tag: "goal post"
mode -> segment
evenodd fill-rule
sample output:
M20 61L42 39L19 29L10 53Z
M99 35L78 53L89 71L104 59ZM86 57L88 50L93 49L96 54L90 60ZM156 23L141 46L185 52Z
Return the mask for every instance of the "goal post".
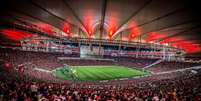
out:
M72 69L72 67L70 65L64 64L65 66L65 71L68 73L65 75L69 75L67 76L71 78L74 80L76 79L75 75L76 71Z

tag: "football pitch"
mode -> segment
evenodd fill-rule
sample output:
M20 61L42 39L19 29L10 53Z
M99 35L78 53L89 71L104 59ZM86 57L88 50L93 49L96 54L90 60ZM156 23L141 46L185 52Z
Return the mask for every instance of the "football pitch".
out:
M106 80L110 80L126 78L131 78L141 76L149 75L149 73L148 72L139 70L126 67L122 66L72 66L70 67L65 67L57 69L52 73L54 73L56 77L66 80L70 80L87 81L95 81Z

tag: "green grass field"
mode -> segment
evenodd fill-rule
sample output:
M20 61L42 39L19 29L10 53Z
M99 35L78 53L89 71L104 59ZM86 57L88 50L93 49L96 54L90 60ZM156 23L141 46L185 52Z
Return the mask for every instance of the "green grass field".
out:
M135 69L133 69L121 66L73 66L69 68L66 67L58 69L53 73L57 76L57 77L66 80L71 80L88 81L94 81L105 80L109 80L125 78L130 78L138 76L144 76L150 74L147 72L142 71Z

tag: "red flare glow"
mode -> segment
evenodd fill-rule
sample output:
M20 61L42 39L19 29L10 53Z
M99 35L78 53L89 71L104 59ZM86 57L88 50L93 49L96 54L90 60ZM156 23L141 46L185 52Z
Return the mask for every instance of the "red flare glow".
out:
M107 21L108 21L108 29L107 30L109 39L112 40L112 38L113 38L116 31L117 31L117 27L118 23L117 25L118 19L115 17L110 16Z
M70 24L66 23L64 23L63 28L63 32L65 32L69 38L70 37L72 36Z
M112 36L113 34L113 30L110 30L109 32L109 36Z
M201 47L196 45L192 45L190 46L182 46L182 50L183 49L188 53L196 53L201 51Z
M90 20L86 23L86 27L88 28L86 28L88 35L88 36L90 39L93 34L92 24Z
M19 41L25 38L28 38L32 36L32 34L22 31L18 30L6 29L0 31L5 37L14 41Z
M183 40L183 38L173 37L172 38L168 38L164 40L160 41L160 44L169 43L171 43L175 41Z
M164 34L153 32L152 32L147 35L149 35L147 39L146 37L146 42L153 42L161 38L163 38L167 36Z
M130 40L132 40L135 39L139 34L140 36L140 32L138 28L133 28L131 31L131 33L129 39Z
M140 30L138 26L137 28L137 23L134 21L132 21L129 26L132 26L132 29L130 31L129 40L131 41L136 38L136 37L140 35L141 31Z
M195 43L196 42L186 40L184 41L179 41L171 43L172 45L173 46L184 50L188 53L196 53L201 51L201 49L200 45Z
M96 20L94 19L96 19L95 16L95 12L92 10L89 9L87 10L83 13L84 22L83 20L84 24L84 28L85 27L88 38L92 38L94 31L93 26Z
M176 37L170 37L172 38L168 38L166 39L161 41L160 44L169 43L170 43L172 47L174 47L182 49L188 53L194 53L201 52L201 48L199 44L196 44L196 43L192 41L186 40L184 38L178 37L180 38Z
M112 40L112 38L114 34L116 29L115 28L111 28L109 31L108 36L109 36L109 40Z
M53 34L54 32L52 26L51 26L47 24L41 23L37 23L39 24L35 24L40 28L41 28L41 30L49 34Z

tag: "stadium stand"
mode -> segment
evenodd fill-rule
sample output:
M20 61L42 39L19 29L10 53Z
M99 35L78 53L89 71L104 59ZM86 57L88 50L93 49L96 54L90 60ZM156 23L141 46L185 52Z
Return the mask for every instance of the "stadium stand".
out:
M199 0L1 0L0 3L0 94L0 101L201 101L201 26L201 13Z
M0 99L3 100L41 100L58 100L63 101L68 100L68 101L72 100L85 101L94 100L107 101L111 100L136 101L145 100L152 101L156 101L160 100L165 101L187 101L191 100L195 101L199 101L201 92L200 87L200 71L199 69L198 73L192 73L191 71L187 71L183 72L170 74L166 74L148 77L141 79L133 80L115 81L111 81L107 83L79 83L71 85L64 83L49 83L41 81L35 80L31 80L34 82L28 82L22 79L18 80L14 78L6 79L2 79L5 75L3 77L1 72L1 79L0 85L1 91L0 93L1 95ZM194 84L194 86L190 85Z
M156 72L154 73L161 72L168 71L180 69L192 67L201 65L199 64L201 63L196 63L182 62L171 62L165 61L163 62L162 62L153 66L147 69L154 72Z

